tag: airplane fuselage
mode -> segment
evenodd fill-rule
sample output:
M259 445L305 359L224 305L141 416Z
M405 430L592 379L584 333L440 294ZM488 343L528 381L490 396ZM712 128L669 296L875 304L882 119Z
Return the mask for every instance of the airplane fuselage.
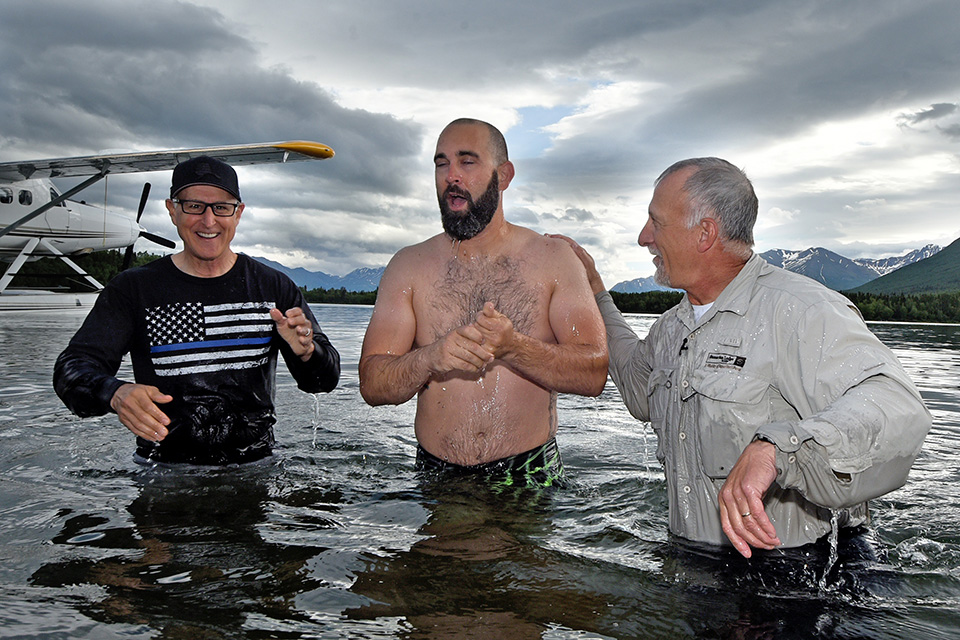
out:
M130 216L79 202L67 200L0 237L0 260L8 262L15 258L31 238L42 237L58 250L66 255L75 255L108 249L122 249L134 243L141 232L139 224ZM0 228L4 228L60 195L53 183L45 178L20 181L0 183ZM32 255L32 259L54 254L44 251L41 247Z

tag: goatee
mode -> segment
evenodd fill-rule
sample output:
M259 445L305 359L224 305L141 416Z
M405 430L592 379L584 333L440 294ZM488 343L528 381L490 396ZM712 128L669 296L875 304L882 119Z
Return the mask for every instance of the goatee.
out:
M670 278L664 266L662 256L658 253L650 253L655 257L660 257L660 262L655 264L655 273L653 277L655 283L661 286L672 288L676 288L670 283Z
M466 240L474 237L484 229L492 219L497 209L499 202L499 182L497 172L494 171L488 186L482 195L474 202L469 192L454 185L449 186L439 198L442 224L445 232L455 240ZM462 212L451 211L447 202L447 197L451 193L467 199L467 209Z

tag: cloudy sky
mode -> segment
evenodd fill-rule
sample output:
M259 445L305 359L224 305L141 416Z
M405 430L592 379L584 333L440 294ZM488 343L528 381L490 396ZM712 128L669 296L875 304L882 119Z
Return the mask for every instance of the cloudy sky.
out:
M897 256L930 243L946 245L960 235L960 2L916 0L773 0L457 1L335 0L84 1L11 0L0 9L0 160L9 161L123 150L143 150L302 139L328 143L338 155L323 162L239 169L246 207L234 248L296 266L341 275L361 266L383 266L397 249L440 232L431 156L443 125L461 115L489 120L505 133L518 176L504 195L507 219L538 231L571 234L593 253L608 284L653 274L649 254L635 244L657 174L674 161L689 156L718 155L747 170L761 199L755 249L825 247L849 257ZM105 198L112 209L135 210L143 180L153 182L153 195L142 223L155 233L174 234L162 205L170 173L110 177ZM87 200L104 200L102 183L84 194ZM137 249L156 250L142 240Z

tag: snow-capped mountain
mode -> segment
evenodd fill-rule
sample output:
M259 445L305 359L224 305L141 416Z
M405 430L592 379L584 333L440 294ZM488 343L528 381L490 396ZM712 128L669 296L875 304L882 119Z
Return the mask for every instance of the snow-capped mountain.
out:
M760 255L770 263L796 273L800 273L818 281L833 289L842 291L852 289L900 268L931 256L940 251L941 247L931 244L903 255L878 259L850 259L823 248L810 248L800 251L775 249L764 252ZM654 282L652 276L619 283L611 290L625 293L666 290Z
M921 249L915 250L903 256L869 260L867 259L855 259L854 261L876 270L878 277L885 275L902 267L932 256L941 251L941 246L930 244Z
M801 251L774 249L761 254L769 263L812 278L835 290L849 290L903 267L936 254L942 248L936 245L929 245L903 255L878 259L850 259L823 248L811 248ZM378 288L380 279L385 267L369 268L359 268L344 276L337 276L318 271L309 271L303 268L290 268L265 258L253 257L258 261L274 268L290 276L296 284L307 288L344 289L351 291L372 291ZM652 276L618 283L611 289L618 292L627 293L671 290L655 283Z
M312 289L318 288L329 289L338 289L343 288L349 291L371 291L376 290L385 267L371 268L367 267L359 268L344 276L338 276L325 273L321 271L312 271L302 268L289 268L277 262L261 257L251 256L256 260L288 275L297 285Z

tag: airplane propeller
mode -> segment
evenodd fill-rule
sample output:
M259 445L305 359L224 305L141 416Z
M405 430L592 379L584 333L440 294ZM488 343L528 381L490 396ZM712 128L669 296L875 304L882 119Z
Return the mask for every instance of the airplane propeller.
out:
M160 245L172 249L176 248L175 242L161 236L142 230L139 235ZM151 185L148 181L143 188L136 218L138 224L145 208L151 187ZM121 271L128 269L132 263L134 256L134 243L126 248L121 268Z

